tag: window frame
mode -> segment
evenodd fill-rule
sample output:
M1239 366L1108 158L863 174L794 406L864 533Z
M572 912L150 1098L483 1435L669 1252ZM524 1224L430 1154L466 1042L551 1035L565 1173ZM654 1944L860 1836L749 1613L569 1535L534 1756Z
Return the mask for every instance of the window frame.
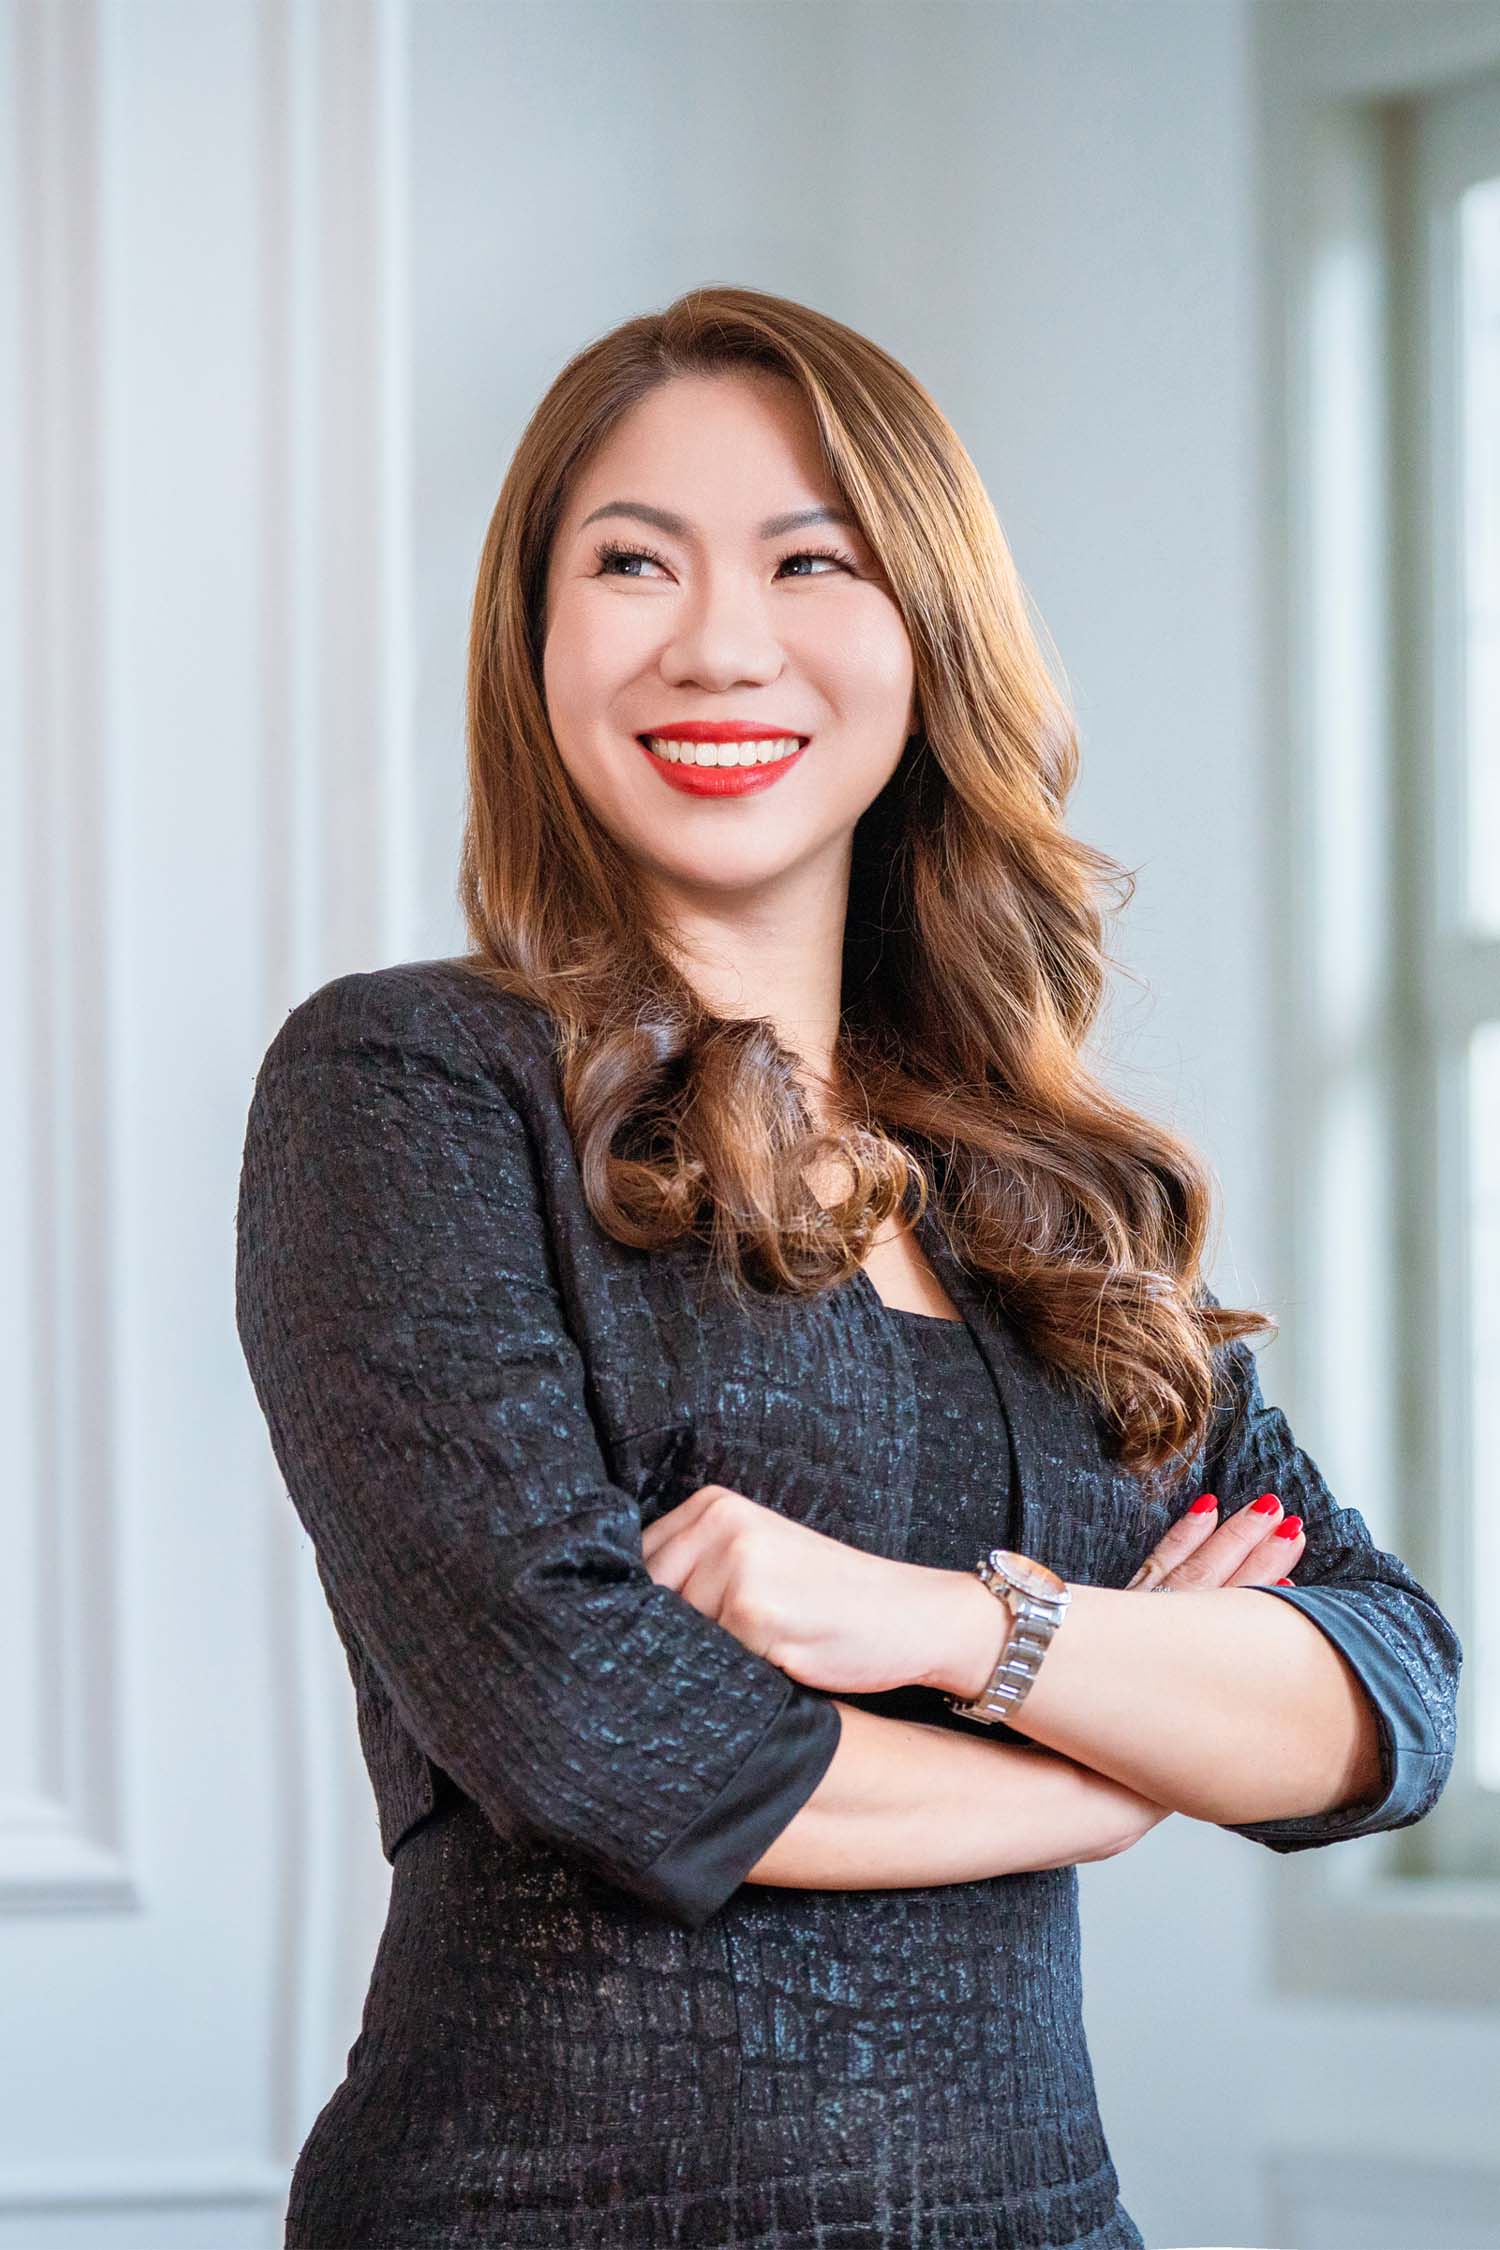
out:
M1276 939L1275 1252L1282 1331L1272 1381L1301 1440L1365 1515L1376 1538L1400 1552L1445 1605L1469 1651L1467 1512L1459 1493L1466 1403L1455 1346L1455 1272L1445 1249L1464 1233L1454 1178L1452 1091L1428 1065L1448 1024L1450 957L1430 935L1447 871L1436 847L1454 832L1450 777L1435 788L1434 740L1451 724L1435 698L1443 585L1423 614L1440 544L1430 512L1435 460L1453 437L1437 416L1418 448L1411 427L1431 394L1422 349L1443 236L1420 218L1436 119L1471 90L1435 83L1413 49L1383 67L1322 37L1314 18L1262 18L1260 135L1265 164L1268 491L1266 646L1274 683L1270 820L1280 878ZM1278 1948L1269 1973L1280 1992L1470 2008L1500 1999L1500 1858L1491 1854L1493 1805L1476 1797L1461 1701L1459 1757L1443 1800L1417 1828L1276 1865ZM1500 50L1468 57L1468 79L1500 85Z

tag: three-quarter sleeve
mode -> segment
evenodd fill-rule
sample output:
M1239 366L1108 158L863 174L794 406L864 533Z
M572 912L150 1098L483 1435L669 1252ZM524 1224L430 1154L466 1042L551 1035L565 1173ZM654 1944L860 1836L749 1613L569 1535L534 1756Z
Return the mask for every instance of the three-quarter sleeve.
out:
M237 1218L236 1324L275 1455L336 1615L347 1621L409 1735L504 1834L528 1831L692 1930L713 1916L813 1791L831 1762L841 1730L835 1701L799 1684L647 1573L637 1503L610 1477L586 1399L586 1367L566 1321L525 1097L504 1056L488 1056L431 980L378 970L334 979L292 1011L262 1061L249 1110Z
M1457 1691L1463 1658L1460 1640L1442 1609L1399 1557L1376 1546L1358 1509L1337 1504L1314 1460L1296 1441L1281 1410L1264 1402L1255 1355L1241 1338L1219 1348L1225 1384L1219 1427L1207 1453L1203 1485L1218 1494L1221 1521L1266 1490L1278 1495L1285 1515L1301 1516L1306 1543L1291 1586L1254 1589L1301 1609L1338 1648L1360 1681L1374 1709L1381 1749L1382 1783L1375 1797L1324 1812L1257 1822L1219 1824L1279 1852L1299 1851L1418 1822L1433 1808L1449 1776L1455 1755Z

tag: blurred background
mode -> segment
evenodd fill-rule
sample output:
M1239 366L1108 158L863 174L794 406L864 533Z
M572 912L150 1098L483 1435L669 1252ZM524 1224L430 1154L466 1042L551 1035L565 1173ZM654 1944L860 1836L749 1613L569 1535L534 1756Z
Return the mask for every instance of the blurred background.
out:
M1500 2243L1500 349L1500 4L1467 0L0 0L0 807L0 1214L0 1499L0 2250L276 2250L289 2168L353 2041L388 1891L341 1649L260 1421L233 1327L233 1211L252 1076L288 1008L333 974L465 948L455 901L468 605L484 529L520 427L564 360L595 334L699 281L735 281L805 300L870 333L935 394L977 461L1074 697L1084 756L1071 824L1137 873L1097 1060L1119 1089L1199 1142L1223 1189L1215 1288L1281 1318L1261 1379L1340 1494L1437 1594L1465 1642L1458 1767L1437 1812L1414 1830L1286 1857L1188 1820L1081 1874L1088 2032L1123 2199L1152 2242L1304 2250L1496 2250Z

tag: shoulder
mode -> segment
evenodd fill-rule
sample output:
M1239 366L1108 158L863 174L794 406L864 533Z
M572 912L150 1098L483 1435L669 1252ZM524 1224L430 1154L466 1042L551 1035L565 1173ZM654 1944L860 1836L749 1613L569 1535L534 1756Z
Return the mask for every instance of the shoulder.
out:
M540 1004L497 987L465 955L397 963L343 974L325 982L290 1009L264 1054L259 1073L262 1080L290 1067L336 1059L386 1059L419 1068L425 1060L451 1074L489 1077L510 1089L536 1084L552 1060L552 1025Z

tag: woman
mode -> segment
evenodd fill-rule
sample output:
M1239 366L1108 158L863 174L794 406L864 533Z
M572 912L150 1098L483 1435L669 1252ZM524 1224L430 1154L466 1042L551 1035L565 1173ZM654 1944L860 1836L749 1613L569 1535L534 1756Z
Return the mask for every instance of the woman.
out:
M463 897L470 953L335 978L291 1011L257 1077L239 1204L238 1322L257 1391L349 1658L393 1889L358 2039L296 2165L285 2237L292 2250L435 2250L439 2246L1140 2246L1103 2136L1081 2021L1076 1864L1121 1852L1174 1811L1291 1852L1423 1818L1450 1770L1460 1646L1434 1600L1329 1490L1260 1391L1245 1334L1269 1325L1204 1288L1210 1176L1181 1141L1111 1098L1080 1060L1106 971L1095 885L1114 865L1062 827L1077 751L992 509L958 438L915 379L873 343L813 310L747 289L708 288L606 335L562 371L525 431L490 524L473 608ZM1124 1600L1131 1591L1274 1591L1267 1604Z

